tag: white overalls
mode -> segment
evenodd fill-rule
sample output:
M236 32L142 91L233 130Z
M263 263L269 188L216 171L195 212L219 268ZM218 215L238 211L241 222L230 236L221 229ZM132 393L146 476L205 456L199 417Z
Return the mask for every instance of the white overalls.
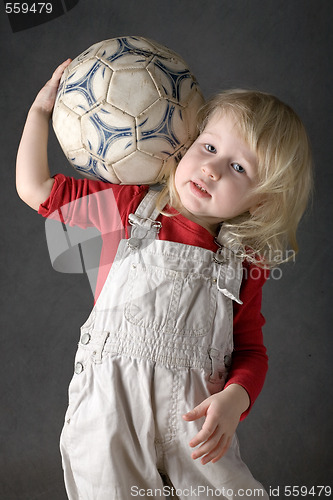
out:
M61 438L61 447L67 492L70 500L129 500L133 498L161 498L172 489L164 487L159 471L168 477L180 499L203 498L239 498L238 491L248 491L242 498L252 498L251 490L263 490L252 494L256 498L268 498L261 484L256 481L240 458L236 435L226 455L216 463L204 465L192 459L189 442L202 427L203 421L185 422L182 416L212 394L223 389L233 349L233 314L232 300L238 300L242 274L242 263L238 258L226 259L227 254L222 247L216 254L206 249L156 239L161 223L156 222L155 191L150 190L139 206L135 214L130 214L131 238L120 242L116 257L102 291L86 323L82 326L79 346L75 360L75 372L69 388L69 405Z

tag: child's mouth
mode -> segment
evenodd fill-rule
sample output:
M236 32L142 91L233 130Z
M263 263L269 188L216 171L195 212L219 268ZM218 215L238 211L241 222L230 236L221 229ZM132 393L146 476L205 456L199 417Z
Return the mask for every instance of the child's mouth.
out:
M194 183L196 187L200 189L202 191L207 193L207 191L202 187L196 183Z
M199 184L193 181L191 181L191 187L192 191L196 196L203 197L209 197L211 196L205 188L204 188Z

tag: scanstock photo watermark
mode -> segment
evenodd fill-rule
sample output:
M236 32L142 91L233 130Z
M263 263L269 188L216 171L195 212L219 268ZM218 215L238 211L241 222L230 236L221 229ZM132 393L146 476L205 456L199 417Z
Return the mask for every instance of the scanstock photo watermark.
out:
M230 488L213 488L203 485L199 485L195 487L191 486L183 488L176 488L172 486L166 485L161 488L141 488L135 485L131 486L131 497L146 498L164 498L169 496L174 497L194 499L192 498L218 498L216 497L225 498L235 497L244 498L263 498L265 495L265 491L259 488L255 489L239 489L236 491Z
M133 484L131 487L131 497L146 498L157 498L174 497L194 499L195 498L231 498L263 498L265 495L265 491L259 488L255 489L239 489L236 491L230 488L211 488L207 486L200 486L184 488L181 489L166 485L161 488L141 488ZM294 497L318 498L331 497L332 491L332 486L304 486L295 485L293 486L286 485L284 486L269 486L267 492L270 498L276 497L281 498L296 498Z

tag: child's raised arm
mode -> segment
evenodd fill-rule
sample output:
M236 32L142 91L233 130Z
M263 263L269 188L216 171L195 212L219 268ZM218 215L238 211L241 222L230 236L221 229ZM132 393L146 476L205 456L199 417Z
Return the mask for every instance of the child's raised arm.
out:
M62 74L71 61L69 58L55 70L51 78L41 90L38 94L29 111L18 150L16 166L16 187L20 198L32 208L38 211L39 205L47 199L51 191L54 180L50 177L50 173L48 164L47 147L48 142L49 122L55 101L57 91Z

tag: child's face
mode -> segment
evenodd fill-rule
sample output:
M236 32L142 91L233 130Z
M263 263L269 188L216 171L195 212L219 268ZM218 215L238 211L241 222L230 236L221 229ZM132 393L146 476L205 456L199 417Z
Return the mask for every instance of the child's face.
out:
M182 204L180 211L191 220L193 220L215 234L218 224L225 220L230 219L247 211L253 211L258 202L257 197L250 192L256 185L257 160L255 154L241 137L238 131L235 118L230 114L215 113L208 122L206 127L181 160L176 170L175 177L175 185Z

